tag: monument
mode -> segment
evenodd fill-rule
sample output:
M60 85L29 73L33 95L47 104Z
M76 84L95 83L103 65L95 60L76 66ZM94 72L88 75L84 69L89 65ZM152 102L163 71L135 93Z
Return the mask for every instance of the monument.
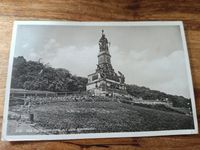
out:
M108 96L125 95L127 94L126 90L125 81L125 77L119 70L118 73L116 73L113 68L111 62L111 56L109 51L110 43L107 39L104 33L104 30L102 30L102 35L99 41L99 47L98 62L96 71L93 73L88 75L88 78L87 91L93 95L100 96Z

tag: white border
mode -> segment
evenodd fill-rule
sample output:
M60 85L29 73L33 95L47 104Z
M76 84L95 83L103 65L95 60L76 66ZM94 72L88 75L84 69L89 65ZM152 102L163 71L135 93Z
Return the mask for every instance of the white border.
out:
M197 134L198 132L198 127L196 109L195 102L191 72L188 53L185 36L184 29L182 21L159 21L137 22L76 22L70 21L72 22L58 21L15 21L14 23L12 39L10 54L9 61L8 71L8 75L6 87L6 91L4 107L4 112L2 132L2 140L7 141L22 141L45 140L53 140L80 139L103 138L109 138L130 137L140 137L155 136L178 135ZM190 90L190 94L192 107L194 124L194 129L184 130L174 130L156 131L134 132L124 132L104 133L99 133L79 134L57 135L15 135L9 136L5 133L7 133L7 121L9 103L9 99L11 82L11 78L13 62L15 46L16 39L17 33L17 27L21 25L48 25L71 26L179 26L181 34L183 45L185 56L185 60L189 85Z

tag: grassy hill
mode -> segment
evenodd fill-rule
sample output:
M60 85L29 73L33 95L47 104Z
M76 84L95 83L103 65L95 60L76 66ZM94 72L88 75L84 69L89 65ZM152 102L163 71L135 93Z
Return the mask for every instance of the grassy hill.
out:
M54 131L50 133L59 134L62 129L64 133L80 133L113 132L117 132L154 131L165 130L188 129L194 129L193 121L193 117L173 112L168 112L137 106L121 103L115 102L110 102L62 102L55 104L47 104L34 108L35 120L38 126L43 128L49 131Z

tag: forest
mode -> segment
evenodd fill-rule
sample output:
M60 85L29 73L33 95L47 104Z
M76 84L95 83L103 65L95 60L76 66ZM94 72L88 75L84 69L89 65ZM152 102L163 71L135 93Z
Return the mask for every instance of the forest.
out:
M126 84L127 91L128 93L133 96L137 98L142 98L144 100L154 100L165 101L166 99L170 102L172 102L174 107L178 107L191 108L191 99L176 95L167 94L163 92L155 90L150 90L152 89L143 86L131 85Z
M19 56L14 58L12 75L11 88L19 89L34 90L50 91L59 92L84 91L86 90L87 78L81 77L74 75L71 74L68 70L61 68L54 68L52 67L48 64L44 64L39 61L41 60L35 61L27 61L23 56Z

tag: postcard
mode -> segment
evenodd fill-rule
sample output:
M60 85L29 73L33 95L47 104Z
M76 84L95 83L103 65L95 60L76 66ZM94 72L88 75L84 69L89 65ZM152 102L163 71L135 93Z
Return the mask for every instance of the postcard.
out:
M11 141L76 139L103 138L135 137L158 136L177 135L198 134L198 129L194 95L190 65L183 24L181 21L125 22L75 22L53 21L15 21L13 29L13 34L10 53L4 109L2 140Z

